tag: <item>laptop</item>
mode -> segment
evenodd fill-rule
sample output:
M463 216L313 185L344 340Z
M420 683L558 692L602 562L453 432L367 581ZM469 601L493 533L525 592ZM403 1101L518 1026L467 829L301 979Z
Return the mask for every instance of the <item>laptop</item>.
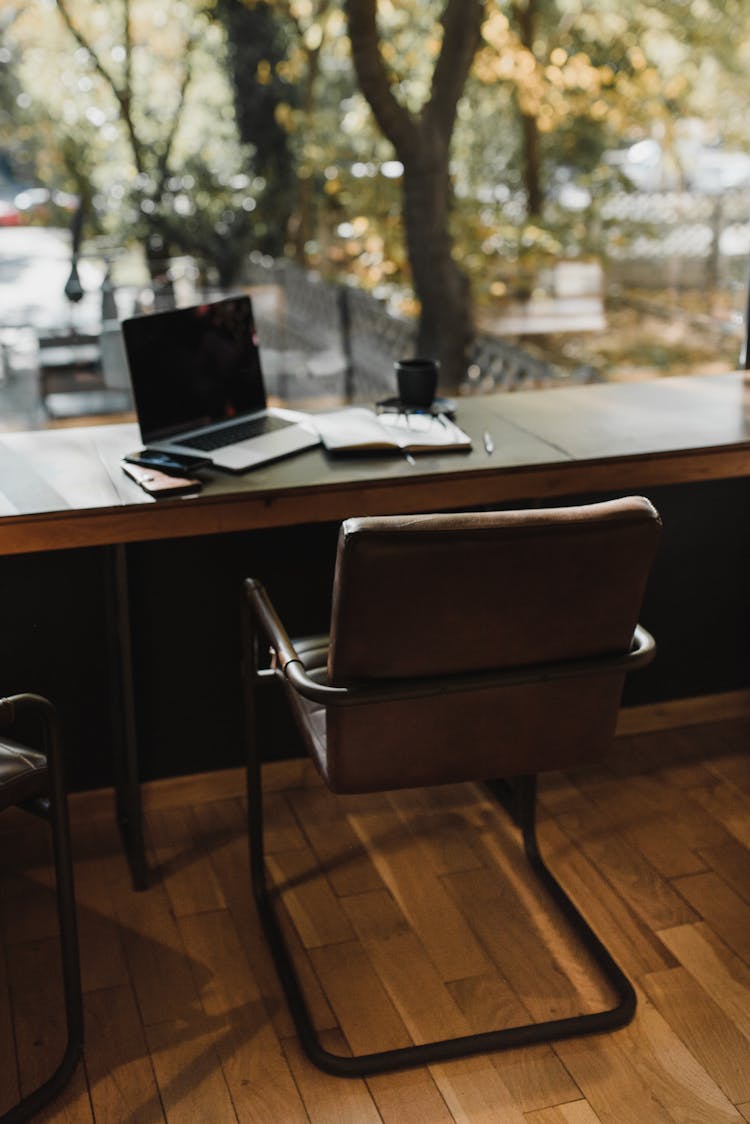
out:
M150 448L181 454L203 454L211 459L215 467L230 472L241 472L317 445L320 440L311 423L294 411L268 407L250 297L242 295L196 306L136 316L121 322L142 443Z

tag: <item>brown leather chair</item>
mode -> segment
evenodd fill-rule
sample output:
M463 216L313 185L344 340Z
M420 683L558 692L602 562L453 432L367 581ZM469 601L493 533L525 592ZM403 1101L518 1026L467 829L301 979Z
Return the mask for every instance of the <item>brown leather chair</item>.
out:
M349 519L341 527L335 573L330 636L291 642L259 582L246 581L245 646L249 834L254 895L302 1044L315 1064L336 1075L359 1075L612 1028L630 1020L636 1007L634 989L540 858L535 831L536 773L570 767L608 753L612 743L625 673L651 660L655 642L636 622L662 524L649 501L636 497L579 507L493 513ZM353 1057L339 1057L323 1049L316 1036L294 967L286 949L265 882L256 690L268 676L280 678L309 752L332 792L356 793L469 781L491 781L499 795L511 791L529 864L573 926L615 990L619 1002L610 1010ZM274 657L270 668L259 667L259 640L268 640Z
M21 694L0 699L0 731L11 729L20 721L26 722L28 717L41 722L44 740L43 751L33 749L0 733L0 813L15 805L48 819L51 827L55 869L63 981L67 1028L67 1041L62 1060L48 1079L0 1117L0 1124L15 1124L28 1120L59 1093L71 1077L82 1052L83 1040L83 1019L77 929L66 793L64 785L59 730L55 711L49 701L37 695Z

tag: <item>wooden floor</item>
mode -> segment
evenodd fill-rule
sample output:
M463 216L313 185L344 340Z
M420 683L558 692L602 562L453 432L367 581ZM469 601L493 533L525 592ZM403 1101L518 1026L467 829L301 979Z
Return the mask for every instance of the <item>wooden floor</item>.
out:
M159 877L146 893L132 893L104 793L72 800L87 1028L86 1058L68 1090L40 1120L105 1124L251 1121L260 1124L442 1124L449 1121L551 1124L721 1124L750 1118L750 722L734 722L618 739L611 764L543 780L540 835L551 865L636 983L640 1004L632 1026L614 1033L358 1081L325 1077L303 1060L263 942L248 889L241 773L232 772L151 785L147 793L150 854ZM360 1051L515 1020L573 1013L607 998L584 971L571 939L546 912L522 876L514 831L478 788L468 787L335 800L302 762L288 762L267 768L269 867L283 891L318 1022L331 1049ZM61 1041L54 912L43 824L13 811L0 821L0 852L4 860L0 970L0 1111L13 1102L18 1090L36 1082Z

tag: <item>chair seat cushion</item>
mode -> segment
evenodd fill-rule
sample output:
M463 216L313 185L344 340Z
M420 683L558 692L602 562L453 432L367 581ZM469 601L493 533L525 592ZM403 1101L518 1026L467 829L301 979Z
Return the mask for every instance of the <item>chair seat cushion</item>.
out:
M47 772L47 760L44 754L36 751L7 738L3 738L0 742L0 811L12 806L22 803L46 792L48 783Z
M292 641L294 647L304 667L308 674L327 668L329 645L329 634L319 634L312 636L297 638ZM326 681L322 678L321 683Z

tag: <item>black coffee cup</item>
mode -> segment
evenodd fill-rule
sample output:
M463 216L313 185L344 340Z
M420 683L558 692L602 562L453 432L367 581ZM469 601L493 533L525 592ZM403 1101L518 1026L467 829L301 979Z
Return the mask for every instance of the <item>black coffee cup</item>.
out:
M397 383L399 401L404 407L427 408L431 406L436 395L439 364L437 360L426 358L411 358L396 361L394 365Z

